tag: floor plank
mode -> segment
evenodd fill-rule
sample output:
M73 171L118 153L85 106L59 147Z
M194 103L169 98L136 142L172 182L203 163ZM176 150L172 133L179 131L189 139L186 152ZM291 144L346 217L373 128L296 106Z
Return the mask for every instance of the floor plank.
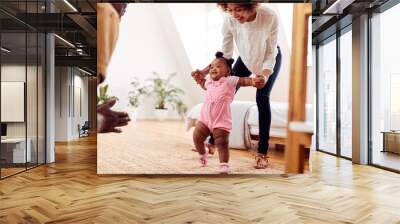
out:
M155 176L137 175L96 175L96 138L92 136L67 144L56 144L56 163L43 166L0 181L0 223L173 223L386 223L400 223L400 184L400 175L368 166L354 165L349 161L321 153L313 153L313 174L288 176L280 175L235 175L231 176L187 175L159 175Z

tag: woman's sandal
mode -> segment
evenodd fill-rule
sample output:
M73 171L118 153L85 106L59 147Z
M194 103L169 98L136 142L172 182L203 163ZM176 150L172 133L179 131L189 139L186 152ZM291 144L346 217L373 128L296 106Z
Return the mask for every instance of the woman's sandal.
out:
M257 169L266 169L268 165L268 156L267 156L263 154L257 154L255 158L256 162L256 166L254 167Z
M202 155L200 155L199 160L201 167L205 167L207 165L208 159L208 153L207 151Z

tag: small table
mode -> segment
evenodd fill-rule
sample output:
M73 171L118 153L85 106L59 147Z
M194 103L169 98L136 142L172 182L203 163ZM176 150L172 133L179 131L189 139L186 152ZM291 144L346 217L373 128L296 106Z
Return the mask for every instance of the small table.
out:
M383 148L382 152L390 152L398 154L400 154L400 131L384 131L380 132L383 133Z

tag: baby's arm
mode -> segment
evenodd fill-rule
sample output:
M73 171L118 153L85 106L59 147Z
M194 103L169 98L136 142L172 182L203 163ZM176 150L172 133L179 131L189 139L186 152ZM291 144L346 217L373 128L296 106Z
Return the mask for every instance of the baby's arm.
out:
M249 86L253 86L254 88L255 84L255 79L251 77L243 77L239 78L237 85L241 87Z
M205 86L206 79L204 78L202 79L197 83L203 88L201 89L207 90Z

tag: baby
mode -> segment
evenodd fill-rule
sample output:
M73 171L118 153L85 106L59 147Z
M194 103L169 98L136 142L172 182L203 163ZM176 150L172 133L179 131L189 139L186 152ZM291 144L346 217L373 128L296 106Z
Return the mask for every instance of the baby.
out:
M233 59L225 59L222 52L217 52L216 57L210 65L210 77L206 79L205 78L199 83L206 92L205 102L203 104L201 111L199 122L197 122L193 135L194 144L200 156L200 162L201 166L207 166L208 154L204 142L210 133L213 135L215 144L218 150L220 163L219 168L219 173L230 174L229 161L229 133L232 127L232 122L230 106L233 100L237 86L254 86L257 81L257 78L230 76L232 69Z

